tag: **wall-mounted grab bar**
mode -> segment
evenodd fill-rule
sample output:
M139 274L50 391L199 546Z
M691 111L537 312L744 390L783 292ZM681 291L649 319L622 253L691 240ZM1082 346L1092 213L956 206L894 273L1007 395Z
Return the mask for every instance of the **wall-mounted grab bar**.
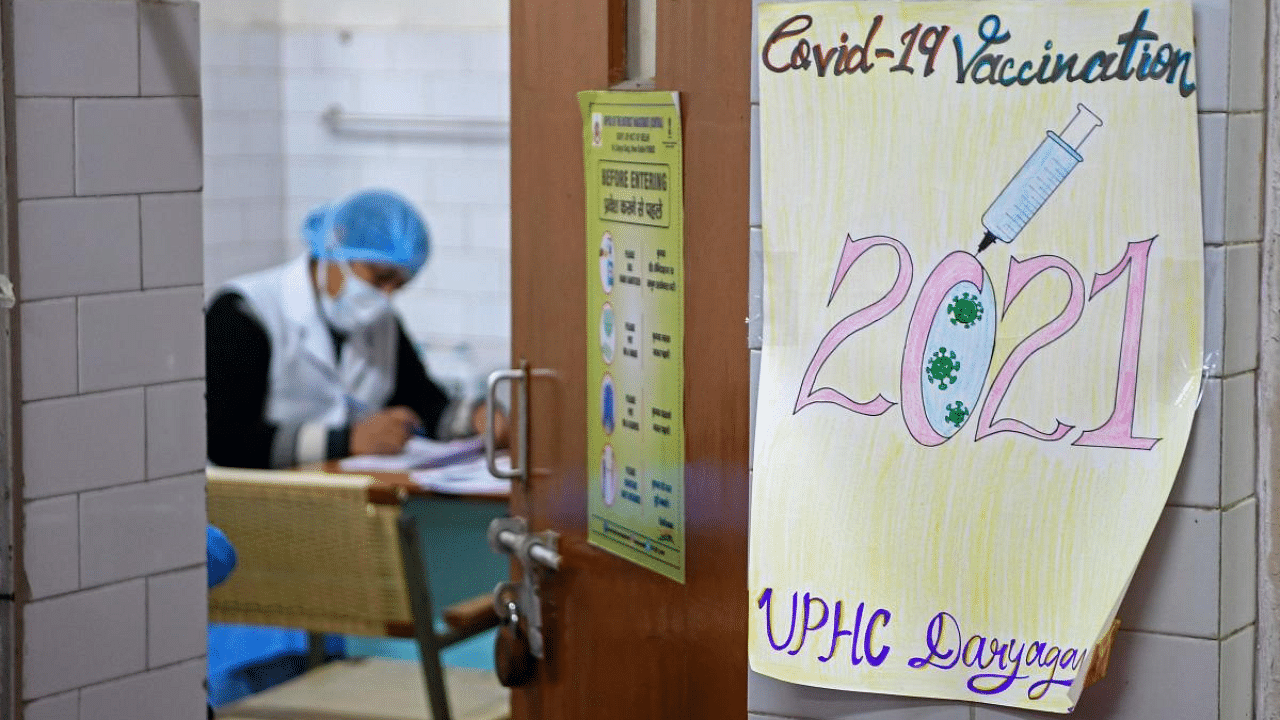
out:
M371 136L407 138L504 142L509 141L509 120L490 117L445 117L410 115L350 113L337 104L332 104L321 113L322 122L334 133L357 136Z

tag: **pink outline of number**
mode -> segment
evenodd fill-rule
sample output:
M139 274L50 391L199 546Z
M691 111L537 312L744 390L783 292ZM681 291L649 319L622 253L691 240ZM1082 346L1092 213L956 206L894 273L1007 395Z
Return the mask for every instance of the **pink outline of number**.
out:
M924 406L922 382L925 348L933 321L941 304L946 301L948 292L959 282L967 281L975 285L980 293L984 290L985 270L972 254L961 251L955 251L946 256L935 268L922 287L908 327L901 366L902 400L902 412L909 433L919 444L931 447L939 445L951 439L934 431L928 420Z
M1006 360L992 382L978 419L975 441L1000 432L1015 432L1046 441L1058 441L1074 428L1057 420L1055 431L1048 433L1040 431L1019 420L1009 418L993 419L1016 375L1031 356L1058 339L1075 326L1081 316L1085 304L1083 279L1078 270L1064 259L1049 255L1040 255L1021 262L1011 256L1002 317L1006 315L1011 305L1021 292L1034 278L1051 269L1059 270L1066 275L1070 285L1069 297L1061 313L1020 342Z
M913 263L909 251L898 240L885 236L868 236L855 241L847 234L827 304L829 306L852 264L870 249L882 246L892 247L897 254L899 263L897 278L891 289L876 302L847 316L832 326L820 343L804 375L793 413L813 403L832 403L862 415L879 416L895 404L879 394L870 402L860 403L829 387L813 389L819 371L838 346L855 333L885 317L901 304L910 288L913 275Z
M1133 427L1145 300L1145 289L1150 251L1157 235L1147 240L1129 243L1119 263L1105 274L1095 274L1090 295L1090 300L1113 283L1125 270L1129 271L1115 398L1112 414L1102 426L1083 432L1072 444L1079 446L1150 450L1161 438L1134 437Z

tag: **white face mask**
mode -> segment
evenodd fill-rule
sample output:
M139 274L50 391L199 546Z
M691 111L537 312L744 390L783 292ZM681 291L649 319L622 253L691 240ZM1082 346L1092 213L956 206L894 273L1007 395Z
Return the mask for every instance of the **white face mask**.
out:
M364 280L358 277L346 261L335 261L343 276L343 284L337 298L330 297L328 293L323 291L319 293L321 308L329 323L337 330L344 333L349 333L359 328L368 327L390 314L392 310L389 297ZM318 277L327 278L327 267L329 260L324 260L321 265Z

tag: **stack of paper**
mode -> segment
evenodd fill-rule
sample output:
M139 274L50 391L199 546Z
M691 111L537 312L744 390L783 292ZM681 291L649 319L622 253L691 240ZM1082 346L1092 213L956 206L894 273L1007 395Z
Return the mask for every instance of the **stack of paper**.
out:
M349 457L340 461L341 470L348 471L400 472L417 468L429 468L469 459L473 459L484 452L484 437L477 436L449 441L438 441L420 437L411 437L401 454L393 455L365 455Z
M495 478L489 472L485 458L480 457L465 462L411 473L412 480L422 488L437 492L455 494L510 494L511 482L506 479ZM496 457L496 464L499 470L509 470L511 466L509 456L505 454Z

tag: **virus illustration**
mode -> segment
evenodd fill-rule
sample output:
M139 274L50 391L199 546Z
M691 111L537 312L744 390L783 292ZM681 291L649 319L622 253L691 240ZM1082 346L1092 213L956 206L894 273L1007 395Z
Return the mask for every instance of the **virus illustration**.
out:
M945 420L950 424L958 428L962 426L970 414L970 410L963 405L965 404L959 400L947 405L947 413Z
M970 328L978 321L982 319L984 310L979 298L972 296L966 292L961 295L953 296L952 301L948 306L947 311L951 318L951 325L962 325L965 329Z
M929 360L926 372L928 379L931 384L938 380L939 389L946 390L949 384L954 384L957 380L956 374L962 366L956 360L956 355L954 351L949 351L944 347L940 347Z

